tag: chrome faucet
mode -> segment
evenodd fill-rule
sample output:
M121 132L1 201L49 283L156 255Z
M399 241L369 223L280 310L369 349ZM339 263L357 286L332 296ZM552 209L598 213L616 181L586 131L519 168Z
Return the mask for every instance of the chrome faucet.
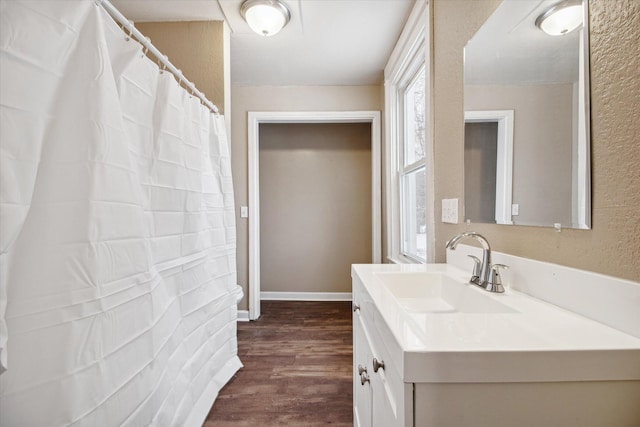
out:
M446 248L455 250L460 241L472 238L476 240L481 244L483 250L482 261L473 255L469 255L475 262L473 273L468 283L476 285L490 292L502 293L504 290L499 274L499 268L509 268L505 265L501 264L491 264L491 251L489 243L485 237L475 232L464 232L455 236L446 243Z

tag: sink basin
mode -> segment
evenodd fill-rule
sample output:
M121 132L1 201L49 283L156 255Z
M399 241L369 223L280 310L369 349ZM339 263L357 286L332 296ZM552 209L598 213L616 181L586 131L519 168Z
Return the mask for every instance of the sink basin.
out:
M382 272L374 273L397 302L406 310L410 312L429 313L508 313L517 311L496 300L496 296L492 295L481 289L457 279L455 279L444 273L409 273Z

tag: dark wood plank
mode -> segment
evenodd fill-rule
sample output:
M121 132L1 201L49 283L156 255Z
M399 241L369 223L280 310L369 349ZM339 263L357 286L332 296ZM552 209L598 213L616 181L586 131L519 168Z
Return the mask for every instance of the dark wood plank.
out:
M244 366L221 391L204 424L205 427L280 426L352 426L352 329L351 304L347 302L298 302L262 301L262 317L256 322L238 323L238 352Z

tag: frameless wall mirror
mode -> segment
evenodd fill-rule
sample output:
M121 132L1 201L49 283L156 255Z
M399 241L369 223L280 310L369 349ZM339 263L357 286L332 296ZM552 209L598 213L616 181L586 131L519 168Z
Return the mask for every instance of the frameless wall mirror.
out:
M589 97L588 0L504 0L467 44L464 51L465 165L465 220L472 222L563 227L587 229L591 227L590 172L590 118ZM558 18L570 15L576 11L572 23Z

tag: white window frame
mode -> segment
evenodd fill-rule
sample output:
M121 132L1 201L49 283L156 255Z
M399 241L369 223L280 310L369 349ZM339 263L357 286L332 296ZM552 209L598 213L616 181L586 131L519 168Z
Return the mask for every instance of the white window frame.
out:
M398 189L400 196L399 210L400 218L400 241L399 254L412 262L423 263L427 260L420 258L417 253L410 252L407 248L408 241L405 235L407 228L416 229L414 208L416 204L415 197L415 188L407 190L405 177L424 169L426 176L426 155L417 161L408 163L406 158L408 151L414 148L413 143L408 148L407 143L412 136L409 131L409 120L407 120L407 109L406 94L410 87L418 76L425 69L424 46L420 45L398 84L398 103L397 108L400 121L396 143L396 152L398 156L396 170L398 177ZM408 218L403 209L412 209L409 216L412 226L405 223ZM407 194L411 194L411 198L407 199Z
M387 249L387 261L399 263L420 263L425 262L402 252L402 213L401 206L402 200L401 173L407 173L424 167L426 178L426 219L427 230L426 263L433 262L435 258L435 241L433 155L433 124L431 58L432 50L430 28L431 17L430 2L423 0L417 0L396 46L392 53L385 69L385 194ZM425 70L425 158L405 168L403 160L404 152L403 140L404 136L403 92L423 65Z

